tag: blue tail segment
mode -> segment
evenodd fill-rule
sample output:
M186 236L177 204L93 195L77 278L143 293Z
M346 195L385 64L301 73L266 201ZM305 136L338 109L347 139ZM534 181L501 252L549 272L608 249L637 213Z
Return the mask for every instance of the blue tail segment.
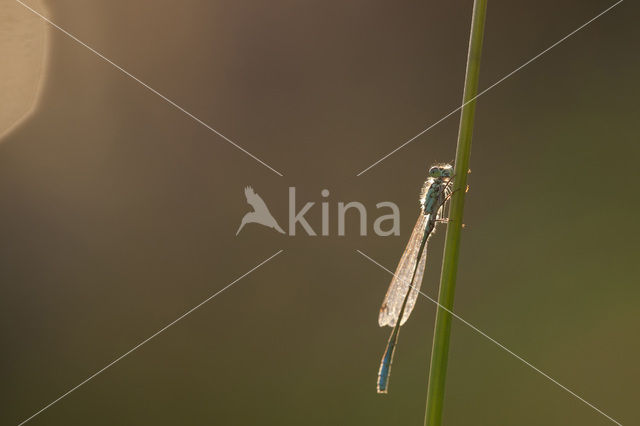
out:
M391 335L383 356L381 362L378 374L377 391L379 393L387 393L391 367L394 352L397 341L398 333L398 327L395 327Z

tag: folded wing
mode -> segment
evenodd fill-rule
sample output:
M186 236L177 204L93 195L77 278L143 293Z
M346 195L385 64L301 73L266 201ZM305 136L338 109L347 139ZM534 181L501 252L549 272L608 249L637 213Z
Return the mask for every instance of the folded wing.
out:
M405 323L412 311L416 301L422 281L426 260L426 246L423 252L410 289L409 283L411 282L417 259L419 249L429 218L421 213L417 221L407 245L398 265L380 309L378 321L380 326L389 326L394 327L399 317L401 308L408 290L411 290L401 321L401 325Z

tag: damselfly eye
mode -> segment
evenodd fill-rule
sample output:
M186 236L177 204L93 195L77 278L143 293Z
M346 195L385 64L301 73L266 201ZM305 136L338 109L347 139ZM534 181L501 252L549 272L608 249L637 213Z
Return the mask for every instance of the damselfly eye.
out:
M441 173L443 177L451 178L449 177L451 177L453 173L453 169L449 167L445 168L442 168L442 169Z
M429 169L429 176L432 177L440 177L441 175L441 169L438 167L434 166Z

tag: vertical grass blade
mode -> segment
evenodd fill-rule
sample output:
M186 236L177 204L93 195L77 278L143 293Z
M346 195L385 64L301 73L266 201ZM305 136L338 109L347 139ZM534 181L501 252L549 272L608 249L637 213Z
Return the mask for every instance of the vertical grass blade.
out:
M451 198L440 285L438 300L440 305L451 311L453 307L464 205L475 112L475 97L477 93L487 0L474 0L464 91L455 162L454 192ZM425 426L441 426L452 315L444 309L438 307L436 317L431 357L426 407Z

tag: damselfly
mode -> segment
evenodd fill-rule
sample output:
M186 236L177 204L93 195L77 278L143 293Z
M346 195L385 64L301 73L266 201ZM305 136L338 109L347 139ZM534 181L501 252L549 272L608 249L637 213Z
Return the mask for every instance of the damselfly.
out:
M392 359L398 339L400 326L406 322L414 308L422 281L427 255L426 244L437 223L441 221L445 205L452 191L450 186L453 178L453 167L447 164L433 166L429 170L429 175L423 186L420 197L420 203L421 211L408 243L397 267L380 309L378 321L380 326L389 326L393 329L383 356L378 374L377 393L387 393Z

